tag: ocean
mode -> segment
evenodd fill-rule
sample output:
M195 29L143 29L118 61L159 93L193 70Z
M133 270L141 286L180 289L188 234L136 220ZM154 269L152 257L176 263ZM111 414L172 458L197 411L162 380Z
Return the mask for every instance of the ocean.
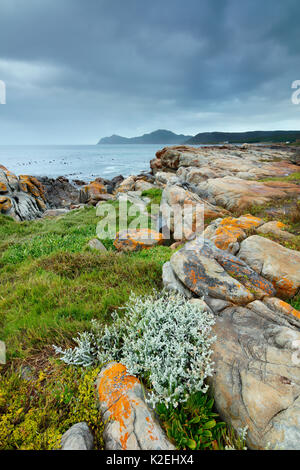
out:
M34 176L47 176L53 178L64 176L71 180L76 179L80 179L86 181L90 181L98 177L109 179L121 174L127 176L150 170L150 160L154 158L156 151L164 147L164 145L130 144L125 145L69 145L37 146L0 146L0 163L12 172L18 175L22 174L26 174Z

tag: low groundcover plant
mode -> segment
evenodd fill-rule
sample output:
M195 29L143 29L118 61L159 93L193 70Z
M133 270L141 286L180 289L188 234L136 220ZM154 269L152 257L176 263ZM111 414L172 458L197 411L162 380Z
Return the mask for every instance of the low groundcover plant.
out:
M113 324L103 330L97 322L92 322L91 331L80 334L76 340L77 346L73 349L63 350L56 347L56 352L60 354L62 360L68 364L80 365L86 367L96 364L102 364L112 361L120 361L127 367L128 373L139 377L146 382L150 389L150 393L147 399L153 406L159 403L170 404L175 407L180 403L186 402L190 395L196 392L207 392L207 386L204 380L212 374L211 346L215 339L212 335L213 315L204 311L199 305L190 303L182 296L177 294L164 292L159 294L155 292L147 297L139 297L133 294L124 308L124 314L113 312Z

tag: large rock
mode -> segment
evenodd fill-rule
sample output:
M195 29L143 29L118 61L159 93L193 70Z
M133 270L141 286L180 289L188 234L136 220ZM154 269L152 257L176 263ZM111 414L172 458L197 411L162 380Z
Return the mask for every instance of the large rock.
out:
M74 425L66 432L63 435L61 441L61 450L92 450L94 447L94 439L92 434L86 422L82 422Z
M203 200L195 194L177 185L167 185L163 191L160 208L162 218L164 219L169 230L172 233L175 240L182 240L187 239L196 234L201 234L204 229L204 224L205 220L212 219L226 215L228 212Z
M107 194L107 191L105 186L101 183L97 181L94 181L82 187L81 187L80 191L79 202L88 204L95 205L101 200L103 200L103 195Z
M171 262L167 262L163 265L162 276L163 284L166 290L170 291L174 291L179 293L183 295L189 299L192 297L192 292L184 286L184 285L177 277L174 272L170 263Z
M247 308L234 306L226 309L217 317L214 329L217 339L213 346L214 374L209 380L217 409L223 419L237 430L248 426L247 441L248 447L252 449L300 449L300 333L299 328L291 326L285 318L290 318L278 310L273 303L272 309L259 301L248 304Z
M192 250L185 247L174 254L171 259L171 265L176 275L187 288L199 297L208 296L242 305L251 302L254 298L253 294L237 280L230 276L220 264L211 256L205 250L199 249Z
M45 196L48 204L51 209L60 208L68 208L72 205L75 205L79 203L79 190L75 186L71 184L67 178L62 176L55 179L46 177L39 177L38 180L43 186L45 190Z
M158 245L162 245L164 243L164 239L162 234L150 229L130 229L118 232L115 239L114 244L115 248L119 251L131 252L135 251L139 251L143 249L148 249Z
M292 240L294 237L294 235L290 233L285 230L286 226L282 222L276 221L270 221L257 228L257 232L259 233L266 234L271 234L284 240Z
M111 363L103 368L97 380L97 386L100 408L105 426L103 436L105 444L106 450L175 450L174 446L168 441L166 437L155 418L153 413L146 403L144 397L144 390L137 378L129 375L124 365L117 363Z
M187 288L199 297L218 299L228 302L240 305L245 305L251 301L276 294L272 283L262 277L245 263L240 259L226 251L216 248L213 243L199 236L195 241L187 243L184 247L173 255L170 262L173 270L176 275L184 285Z
M296 196L300 194L300 187L293 183L277 181L259 182L249 180L249 181L237 177L225 176L227 177L210 179L197 185L197 192L201 197L205 198L212 204L218 205L229 210L242 211L254 205L261 205L275 200L287 198L289 196Z
M276 289L277 296L284 298L292 298L299 291L300 285L300 252L288 249L266 238L256 235L248 238L241 243L241 247L238 254L239 258L243 260L254 270L273 283Z
M46 200L44 188L38 180L32 176L22 175L19 178L4 167L0 165L0 213L11 216L17 221L30 220L40 217L46 208Z
M116 191L118 192L122 192L133 191L135 188L136 176L132 175L122 181L117 187Z
M135 188L135 191L146 191L155 188L155 186L151 183L148 182L141 179L141 180L136 181L134 188Z
M248 146L243 148L230 145L232 146L214 147L213 146L196 148L187 146L180 146L166 147L156 153L156 158L151 161L150 165L154 174L163 171L176 173L179 178L191 184L197 184L209 178L221 178L225 176L231 176L246 179L254 179L277 176L284 176L298 171L300 168L290 162L293 154L289 149L276 149L268 147Z
M204 238L208 239L214 242L217 247L224 250L227 250L234 254L239 250L239 242L246 238L248 230L254 230L265 223L262 219L255 217L250 214L245 215L238 218L229 217L222 219L217 219L214 223L210 224L204 232Z

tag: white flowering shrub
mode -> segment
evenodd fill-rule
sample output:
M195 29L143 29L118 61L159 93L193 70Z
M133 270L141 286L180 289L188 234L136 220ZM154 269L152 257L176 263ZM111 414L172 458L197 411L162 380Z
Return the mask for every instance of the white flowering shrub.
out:
M141 377L149 383L151 390L148 400L154 405L159 402L170 403L174 406L187 400L190 394L199 391L206 392L207 388L204 382L206 378L212 374L211 345L215 339L212 335L211 327L214 323L214 316L205 312L197 305L187 302L185 298L179 294L165 293L159 295L155 293L145 298L132 295L125 307L124 315L113 314L113 324L103 330L96 321L92 322L92 331L81 334L77 340L77 347L63 351L59 347L55 350L61 354L62 360L69 364L88 366L97 363L102 364L112 360L123 362L130 374Z

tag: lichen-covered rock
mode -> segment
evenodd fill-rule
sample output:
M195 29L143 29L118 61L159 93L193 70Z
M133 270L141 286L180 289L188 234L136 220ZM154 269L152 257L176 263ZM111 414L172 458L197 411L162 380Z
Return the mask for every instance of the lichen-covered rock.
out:
M187 243L184 247L173 255L170 262L173 270L182 283L195 294L200 297L205 296L240 305L244 305L256 299L260 299L267 295L274 296L275 290L271 282L265 279L240 259L226 251L216 248L212 242L199 237L195 241Z
M246 179L254 179L277 176L284 176L299 171L299 167L291 163L293 152L287 149L278 149L249 145L245 148L228 145L220 147L212 147L214 146L196 148L182 145L184 146L176 146L166 147L156 153L156 158L151 161L150 165L154 174L164 171L176 173L177 177L186 182L196 185L209 178L221 178L225 176L230 176Z
M296 196L300 194L300 187L295 184L287 182L276 181L260 182L242 179L237 177L225 176L227 177L209 179L197 186L197 190L198 194L203 194L210 203L220 206L228 210L236 210L234 211L244 210L254 205L262 205L271 201L285 198L289 196Z
M239 250L239 242L245 239L247 230L255 229L264 223L262 219L255 217L250 214L245 215L237 218L228 217L217 221L213 226L209 226L204 233L204 237L214 242L217 247L223 250L227 250L234 254Z
M274 297L265 297L263 301L265 305L271 309L271 310L276 311L276 314L279 315L283 318L287 319L287 321L291 324L300 328L300 312L294 308L289 304L278 298Z
M32 176L22 175L19 178L0 164L0 213L11 216L17 221L30 220L40 217L46 208L46 200L44 188L38 180Z
M255 300L253 294L238 281L228 274L225 270L205 249L189 249L185 247L174 254L171 259L171 265L176 275L185 286L195 294L200 297L207 296L223 300L227 300L236 304L243 305Z
M285 229L286 225L281 222L277 221L271 221L264 224L257 229L257 233L267 234L269 233L274 235L284 240L290 240L294 238L294 235L286 231Z
M147 405L144 398L144 391L138 379L128 374L125 366L118 363L111 363L103 368L97 379L97 386L100 408L105 426L103 436L105 444L106 450L175 450L174 446L169 442L156 420L153 413Z
M118 232L116 236L114 243L115 248L119 251L131 251L129 252L138 251L144 249L148 249L158 245L162 245L164 243L164 239L162 234L153 230L144 228L146 229L130 229Z
M93 205L96 205L99 200L103 200L103 195L107 193L106 188L103 184L97 181L93 181L87 185L81 187L80 190L79 202L81 203L85 203Z
M248 426L247 441L248 447L252 449L300 449L300 360L299 356L300 330L287 322L289 315L282 315L276 308L275 303L271 308L259 301L248 304L247 308L234 306L226 309L217 317L214 329L217 339L213 346L214 374L209 380L217 409L223 419L237 430Z
M265 278L272 282L276 290L278 297L287 298L291 298L296 295L300 287L300 252L286 248L281 245L263 237L257 235L253 235L242 242L240 250L238 254L239 258L243 260L254 270Z
M74 425L67 431L63 435L61 439L61 450L92 450L94 447L94 439L92 434L86 422L82 422Z

